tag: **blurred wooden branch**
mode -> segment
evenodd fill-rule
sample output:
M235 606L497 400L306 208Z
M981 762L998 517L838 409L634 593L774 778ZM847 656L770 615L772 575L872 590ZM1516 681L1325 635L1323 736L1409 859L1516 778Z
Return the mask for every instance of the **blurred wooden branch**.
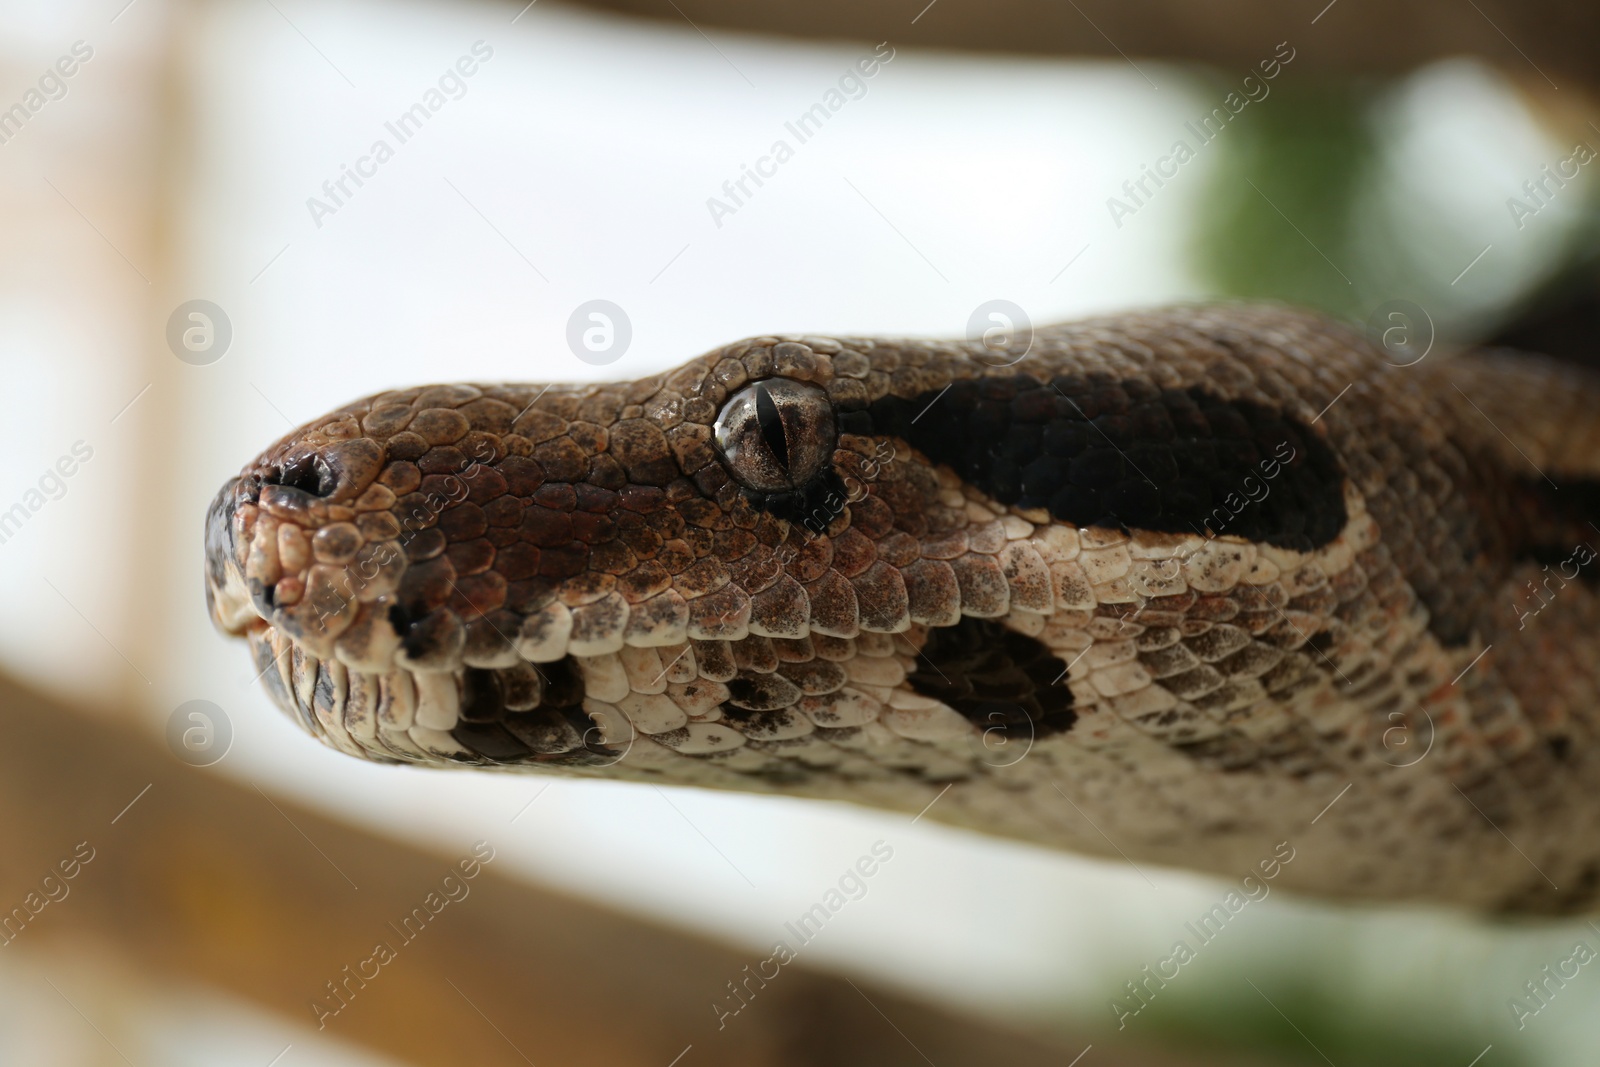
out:
M923 1049L940 1065L1060 1065L1088 1042L1055 1047L886 992L790 965L719 1033L710 1002L757 957L517 882L490 864L469 881L469 895L442 908L408 944L389 928L422 904L473 845L464 839L458 855L436 855L390 842L261 791L185 765L150 737L61 707L0 678L0 937L40 949L56 934L100 939L141 969L221 987L307 1025L315 1025L314 998L337 1007L326 982L347 989L349 1005L325 1021L330 1033L421 1066L549 1064L666 1067L691 1043L682 1065L924 1064ZM381 939L396 947L396 956L362 984L347 979ZM1098 1067L1170 1061L1097 1047ZM38 906L46 892L60 893L62 862L82 857L62 899ZM3 925L13 907L26 907L31 892L38 914Z
M1175 58L1250 68L1286 40L1299 51L1296 69L1341 72L1405 70L1436 58L1469 53L1487 58L1512 74L1559 85L1565 77L1594 82L1600 58L1592 43L1600 37L1600 7L1557 0L1332 0L1213 0L1209 3L1029 0L787 0L756 4L738 0L579 0L594 6L694 25L823 38L851 38L902 45L1060 55Z

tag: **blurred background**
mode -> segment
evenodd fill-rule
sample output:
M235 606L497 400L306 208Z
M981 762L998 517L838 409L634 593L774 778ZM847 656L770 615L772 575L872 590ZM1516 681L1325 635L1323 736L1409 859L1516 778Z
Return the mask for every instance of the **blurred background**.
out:
M1276 894L1250 908L1121 1028L1113 1003L1229 885L1177 872L1080 859L842 806L632 786L365 766L314 744L269 705L242 646L212 632L200 584L202 510L217 487L270 440L358 394L423 381L639 378L743 335L778 332L962 335L998 299L1035 324L1140 305L1244 297L1307 303L1359 323L1408 360L1436 341L1515 341L1584 357L1595 336L1599 14L1536 3L1228 0L1210 5L937 1L744 5L718 0L496 3L431 0L32 0L0 10L0 721L0 1063L65 1065L674 1064L1592 1064L1600 1030L1594 967L1532 999L1527 986L1600 936L1589 922L1516 924L1428 909L1345 909ZM869 888L769 984L747 982L789 923L879 841L894 851ZM475 858L477 874L410 939L395 933L404 918ZM600 356L567 340L601 300L614 332Z

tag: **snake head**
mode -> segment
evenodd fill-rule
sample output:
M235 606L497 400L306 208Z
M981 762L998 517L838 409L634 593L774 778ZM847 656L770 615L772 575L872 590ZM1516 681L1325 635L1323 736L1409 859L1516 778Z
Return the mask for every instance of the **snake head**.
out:
M1245 540L1296 543L1344 525L1338 487L1304 436L1249 400L1218 399L1205 386L1160 390L1134 356L1098 350L1089 326L1081 346L1065 336L1023 373L975 344L762 337L718 349L665 375L603 386L459 385L406 389L365 398L300 428L257 457L216 498L208 522L208 593L217 624L250 640L258 669L280 706L318 738L355 756L441 765L550 766L739 788L806 789L806 761L856 753L892 778L903 755L928 785L983 772L1000 746L1066 732L1101 690L1071 687L1067 658L1147 605L1129 603L1130 529L1143 528L1145 554L1182 553L1201 581L1231 580L1246 562ZM1266 462L1294 467L1255 515L1229 519L1243 537L1202 538L1225 491Z
M1233 873L1317 821L1341 848L1296 865L1282 881L1345 894L1536 902L1563 840L1543 807L1511 804L1525 782L1549 782L1575 827L1591 825L1587 767L1549 678L1585 678L1571 707L1594 704L1584 647L1600 608L1576 583L1545 609L1519 599L1558 536L1584 538L1589 436L1574 436L1577 461L1518 422L1577 427L1598 407L1592 382L1504 371L1492 357L1397 369L1349 328L1287 309L1232 307L1144 312L1046 329L1002 352L975 342L761 337L720 348L664 375L605 386L453 385L383 392L318 418L267 449L224 486L207 513L206 592L217 625L246 639L275 702L322 742L360 758L435 766L527 769L852 800L1083 851ZM1538 465L1574 487L1565 513L1528 488L1524 466ZM1592 904L1592 852L1551 868ZM1539 866L1523 872L1501 846L1526 833ZM1429 758L1393 758L1425 720ZM1567 395L1564 418L1543 414L1552 395Z
M798 705L809 697L824 721L851 717L843 661L862 637L887 656L890 636L916 626L901 572L921 555L913 537L895 527L887 491L921 522L940 507L938 480L926 463L907 479L908 452L866 432L858 417L868 360L833 343L764 340L722 348L667 375L632 383L591 386L438 386L378 394L315 420L266 449L223 487L208 512L206 584L211 615L222 631L249 639L269 690L294 719L334 747L369 758L438 763L595 765L651 745L700 756L743 746L732 718L777 715L808 723ZM936 613L958 619L956 604L944 603Z

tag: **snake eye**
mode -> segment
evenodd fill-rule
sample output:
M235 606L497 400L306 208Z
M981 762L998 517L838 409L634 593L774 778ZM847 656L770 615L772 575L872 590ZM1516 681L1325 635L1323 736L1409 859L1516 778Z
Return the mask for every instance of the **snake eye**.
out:
M833 407L825 392L816 386L776 377L748 385L728 398L714 425L715 444L731 474L748 489L763 492L784 492L804 487L830 460L837 442Z

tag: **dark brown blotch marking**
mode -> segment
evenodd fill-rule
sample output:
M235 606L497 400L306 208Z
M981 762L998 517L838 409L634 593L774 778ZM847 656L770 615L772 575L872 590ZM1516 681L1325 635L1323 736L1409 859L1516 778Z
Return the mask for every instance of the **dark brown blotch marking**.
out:
M1099 375L1065 375L1048 382L1022 375L959 380L947 389L910 397L886 396L844 420L856 432L898 436L1003 504L1047 509L1058 519L1081 527L1098 526L1177 533L1223 532L1306 552L1331 542L1346 524L1342 464L1318 431L1277 409L1248 400L1223 400L1201 387L1164 391L1143 380L1116 381Z
M1069 731L1077 719L1072 694L1066 683L1067 664L1036 639L1014 632L995 621L964 616L955 625L930 629L915 670L906 680L917 693L941 700L983 729L1015 727L1037 739Z

